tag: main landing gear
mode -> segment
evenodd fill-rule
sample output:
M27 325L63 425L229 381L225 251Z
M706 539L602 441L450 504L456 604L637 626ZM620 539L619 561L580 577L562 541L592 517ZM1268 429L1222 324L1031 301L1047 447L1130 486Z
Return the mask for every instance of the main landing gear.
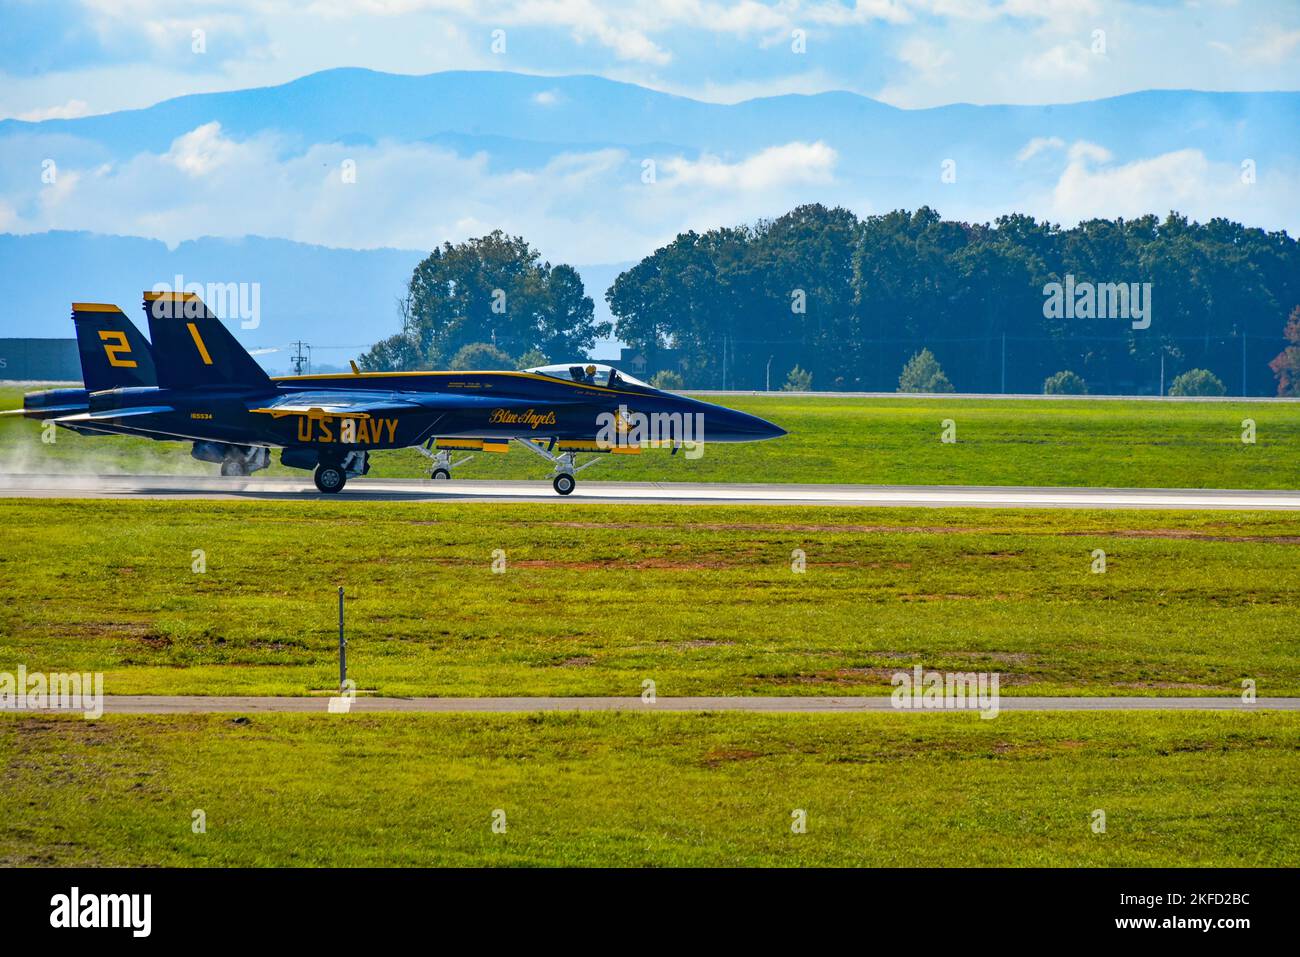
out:
M556 454L548 446L544 446L532 440L519 438L519 443L553 464L554 470L552 477L552 486L558 494L566 496L572 493L576 487L576 473L596 463L598 459L594 458L580 465L576 465L576 452L567 451Z
M244 446L218 442L200 441L194 443L191 454L197 460L220 464L220 475L228 477L246 477L257 471L267 468L270 463L269 449L259 446Z
M341 492L346 483L346 473L341 465L321 463L317 466L314 473L315 484L320 492L329 494Z
M369 469L368 452L350 452L340 461L322 459L316 467L314 473L315 484L319 491L326 494L334 494L340 492L345 486L348 478L366 474Z

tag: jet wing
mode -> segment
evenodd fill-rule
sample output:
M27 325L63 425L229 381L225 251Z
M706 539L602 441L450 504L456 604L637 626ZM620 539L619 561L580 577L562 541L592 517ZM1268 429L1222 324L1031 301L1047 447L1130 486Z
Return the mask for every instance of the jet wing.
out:
M535 406L538 401L503 397L440 393L408 393L332 390L325 392L309 392L289 393L267 402L251 404L249 411L278 418L289 415L364 419L374 417L422 411L448 411L479 408L523 408Z

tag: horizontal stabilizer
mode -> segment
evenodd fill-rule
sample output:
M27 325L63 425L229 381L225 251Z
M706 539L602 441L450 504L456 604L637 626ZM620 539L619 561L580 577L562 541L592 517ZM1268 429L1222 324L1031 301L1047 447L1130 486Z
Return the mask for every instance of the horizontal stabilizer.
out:
M0 417L9 416L25 416L29 418L47 419L64 413L80 411L86 409L86 403L57 406L35 407L0 411Z
M175 411L174 407L162 406L149 406L88 412L59 418L54 420L58 424L83 422L110 421L138 416L170 413Z

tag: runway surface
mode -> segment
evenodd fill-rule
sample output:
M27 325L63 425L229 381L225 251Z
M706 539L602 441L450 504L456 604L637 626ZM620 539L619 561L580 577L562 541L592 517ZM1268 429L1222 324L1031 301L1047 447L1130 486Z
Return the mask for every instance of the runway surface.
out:
M397 698L357 696L343 706L352 713L414 712L433 713L479 712L486 713L605 711L662 712L727 711L770 713L837 713L870 712L936 713L939 709L895 709L891 697L659 697L651 704L638 697L547 697ZM1000 697L998 711L1223 711L1300 710L1300 698L1260 698L1253 704L1244 704L1239 697ZM339 711L341 699L323 695L306 697L178 696L104 696L104 713L112 714L300 713ZM973 704L965 710L980 710Z
M760 504L927 507L1300 510L1300 491L942 486L898 486L690 483L579 482L576 491L566 498L555 494L548 481L473 481L437 482L421 479L355 479L337 497L319 494L310 480L289 478L224 478L215 476L31 475L0 475L0 497L35 498L112 498L287 501L302 500L469 502L529 502L627 504Z

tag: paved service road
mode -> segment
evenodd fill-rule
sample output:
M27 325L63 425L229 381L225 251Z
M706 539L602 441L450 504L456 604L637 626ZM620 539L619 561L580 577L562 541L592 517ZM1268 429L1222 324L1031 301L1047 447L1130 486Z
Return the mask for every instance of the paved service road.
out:
M386 698L358 696L348 706L352 713L405 712L447 713L462 712L615 711L668 712L695 711L735 711L777 713L810 712L875 712L934 713L938 710L895 709L889 696L857 697L659 697L654 704L645 703L638 697L558 697ZM1217 711L1300 710L1300 698L1259 698L1255 704L1246 705L1237 697L1002 697L997 704L1000 711L1029 711L1208 710ZM325 694L306 697L178 696L104 696L104 713L139 714L328 712L334 699Z
M1012 507L1130 509L1134 508L1189 509L1300 510L1300 491L941 486L903 486L677 483L578 482L577 491L565 498L554 493L548 481L476 481L434 482L429 480L355 479L337 496L320 495L308 478L224 478L213 476L92 476L34 475L0 475L0 497L55 498L125 498L282 501L336 499L341 502L360 500L448 502L525 502L637 504L697 504L712 503L958 507Z

